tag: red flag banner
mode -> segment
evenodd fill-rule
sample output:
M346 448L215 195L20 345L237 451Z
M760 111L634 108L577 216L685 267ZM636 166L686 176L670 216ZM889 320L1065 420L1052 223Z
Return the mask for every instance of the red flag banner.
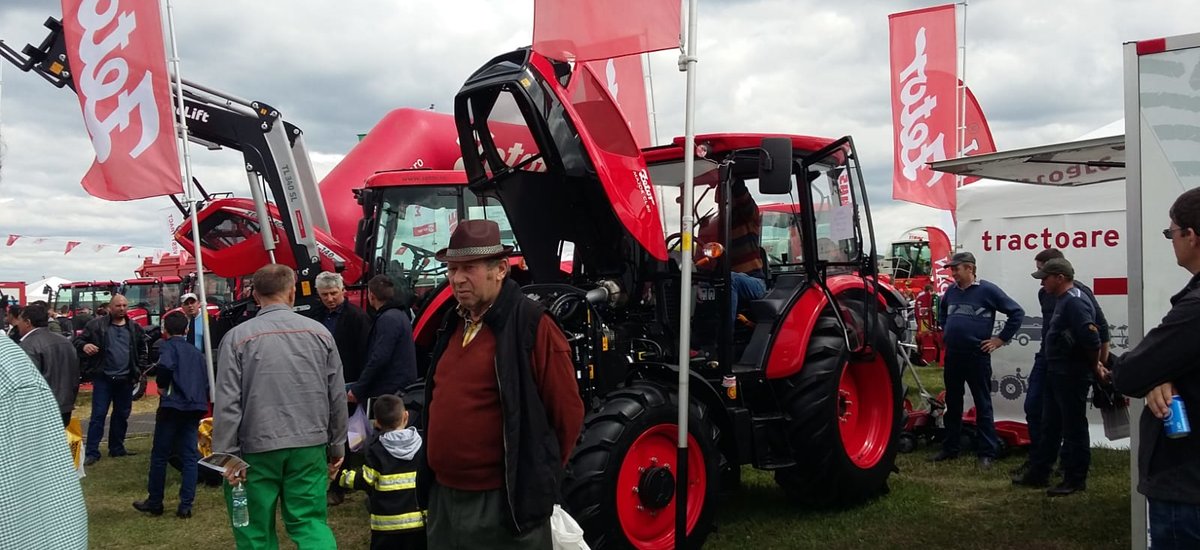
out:
M585 66L600 82L604 83L609 93L616 101L628 125L639 148L645 148L653 145L647 106L648 105L642 59L640 55L633 55L619 58L587 62Z
M985 116L976 98L968 87L964 86L965 94L965 124L962 156L971 156L991 153L997 151L994 140ZM962 184L966 185L978 181L981 177L964 177Z
M129 245L121 245L117 253L120 254L125 252L133 248L133 246Z
M130 200L183 192L176 146L159 2L132 1L62 0L63 22L67 53L83 115L96 155L96 160L81 181L88 194L107 200Z
M533 50L549 58L579 62L606 59L678 47L680 43L681 17L681 0L608 0L601 2L590 0L534 0Z
M64 255L68 254L76 247L82 243L78 241L68 241L65 248Z
M957 113L957 46L955 5L951 4L890 15L891 90L894 137L893 198L946 210L954 210L956 206L956 185L953 177L930 169L927 162L954 158Z
M5 246L10 246L10 247L17 242L17 241L20 237L20 235L10 234L7 239L7 245Z

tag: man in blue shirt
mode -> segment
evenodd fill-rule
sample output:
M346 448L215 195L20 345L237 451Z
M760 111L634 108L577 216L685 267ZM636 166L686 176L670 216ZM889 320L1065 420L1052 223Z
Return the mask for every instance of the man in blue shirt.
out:
M1047 294L1056 298L1054 311L1047 330L1044 345L1045 374L1041 436L1031 453L1029 468L1022 477L1012 481L1017 486L1048 487L1050 473L1061 448L1064 480L1046 492L1051 496L1066 496L1085 489L1090 460L1090 439L1086 415L1088 390L1091 384L1091 374L1099 363L1101 344L1094 309L1085 294L1074 286L1074 269L1066 259L1056 258L1048 261L1031 276L1040 280Z
M934 463L958 457L962 428L963 384L970 388L976 411L978 465L983 469L990 469L1000 444L995 429L990 390L992 376L990 354L1010 340L1019 328L1024 315L1023 309L996 285L977 278L975 257L970 251L954 254L948 265L955 283L946 290L938 307L938 319L942 327L946 352L943 374L946 388L945 437L942 450L929 459ZM1007 319L999 335L993 336L996 311L1006 314Z

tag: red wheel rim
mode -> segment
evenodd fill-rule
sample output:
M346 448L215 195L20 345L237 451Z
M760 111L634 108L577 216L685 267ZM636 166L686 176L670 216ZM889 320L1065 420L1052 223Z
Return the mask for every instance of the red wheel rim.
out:
M861 362L850 362L844 370L839 382L837 401L837 412L841 438L846 454L855 465L864 469L874 467L882 458L889 442L894 417L892 382L888 367L881 355L876 354L873 359Z
M647 505L646 498L639 494L639 485L643 485L648 471L655 468L660 472L669 472L672 480L677 474L676 464L677 450L676 441L678 429L676 424L659 424L642 433L633 443L623 460L618 476L616 502L619 521L626 537L634 547L641 549L669 549L674 547L674 534L676 498L673 494L667 504L659 506ZM687 532L691 533L699 518L707 487L705 460L695 438L688 434L688 480Z

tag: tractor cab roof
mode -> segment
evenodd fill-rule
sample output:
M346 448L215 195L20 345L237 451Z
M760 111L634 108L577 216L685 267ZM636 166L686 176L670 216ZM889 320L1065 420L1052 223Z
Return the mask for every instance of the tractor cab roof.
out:
M605 85L584 65L552 61L526 48L496 57L473 74L455 97L455 117L465 169L475 192L497 196L502 202L536 281L560 278L560 245L573 242L577 264L596 272L617 272L625 270L631 257L644 256L665 262L667 256L657 199L646 168L646 164L624 118ZM515 153L498 144L505 133L515 129L524 133L522 150ZM645 254L632 254L634 246Z
M763 138L788 138L792 141L793 158L803 158L830 145L834 140L827 138L809 136L761 133L716 133L696 135L695 139L697 159L717 161L740 156L757 159ZM678 187L682 184L684 167L683 137L677 137L669 144L648 148L641 151L648 165L651 183L656 186ZM716 185L718 163L701 161L694 164L694 180L697 185ZM734 165L735 174L746 179L756 177L758 166L755 162L742 162Z

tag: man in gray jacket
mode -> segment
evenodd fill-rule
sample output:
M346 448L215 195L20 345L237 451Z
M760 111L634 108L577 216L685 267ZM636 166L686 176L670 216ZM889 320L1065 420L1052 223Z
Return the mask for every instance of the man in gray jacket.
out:
M65 337L48 329L49 313L45 306L35 304L23 309L16 324L22 334L20 346L46 380L54 396L63 420L64 427L69 423L79 390L80 374L78 355L72 343Z
M257 316L232 329L222 338L216 384L212 451L239 455L251 467L227 471L225 477L230 484L243 483L248 499L249 525L233 530L238 549L278 548L274 523L276 502L281 501L288 533L299 548L336 548L335 539L327 524L326 491L329 473L338 469L343 461L347 419L346 397L342 366L332 335L322 324L291 311L295 296L295 275L289 267L273 264L259 269L253 276L254 296L261 307ZM226 501L231 506L231 486L226 485Z

